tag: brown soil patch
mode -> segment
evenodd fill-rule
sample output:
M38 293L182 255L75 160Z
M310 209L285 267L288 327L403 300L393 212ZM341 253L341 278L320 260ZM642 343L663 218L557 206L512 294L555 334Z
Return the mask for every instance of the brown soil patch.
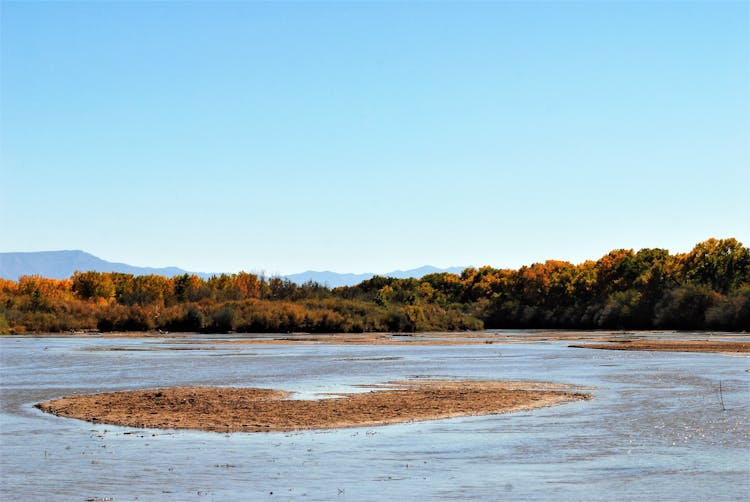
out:
M613 336L609 333L596 332L592 333L581 332L561 333L532 333L520 335L516 333L488 333L480 332L430 332L408 333L336 333L316 334L304 333L256 335L256 337L231 340L213 340L197 341L192 338L200 335L196 333L117 332L110 332L97 335L103 338L140 338L173 339L178 343L185 339L187 343L199 343L215 345L327 345L387 345L410 346L436 346L523 343L532 343L543 341L573 340L578 341L606 341Z
M289 400L290 393L280 390L249 388L187 387L119 392L67 397L38 404L37 408L56 415L99 423L146 428L192 429L227 432L291 431L295 430L371 426L464 416L496 414L554 405L576 400L589 399L590 395L561 389L566 387L524 382L403 382L386 389L317 400Z
M569 347L580 348L616 350L657 351L694 352L717 353L750 353L750 342L730 341L671 340L644 340L633 339L629 340L620 340L611 343L597 344L571 345Z
M362 334L311 334L251 339L219 341L220 344L241 345L312 345L321 344L344 345L409 345L413 346L426 345L467 345L501 343L505 342L496 336L479 333L429 333L407 334L375 333L366 333ZM209 343L218 343L214 341Z
M587 342L601 343L608 342L619 342L626 343L637 339L646 341L668 339L671 343L676 336L684 340L697 340L701 335L695 334L683 334L671 331L638 331L634 332L612 331L540 331L533 332L486 332L480 331L474 332L362 333L315 334L303 333L277 334L226 334L227 338L236 339L213 339L200 340L200 333L170 332L113 332L71 336L111 338L148 338L169 340L173 343L186 343L204 345L214 348L221 345L338 345L381 345L422 346L498 344L525 344L554 341ZM712 334L712 342L732 341L736 338L747 342L747 335L738 333Z
M546 341L572 340L579 341L608 341L612 335L608 333L599 333L591 334L578 332L574 333L551 333L522 335L479 332L440 332L438 333L370 333L348 334L294 334L230 340L191 341L187 343L202 343L216 345L384 345L411 346L441 346L495 344L525 344Z

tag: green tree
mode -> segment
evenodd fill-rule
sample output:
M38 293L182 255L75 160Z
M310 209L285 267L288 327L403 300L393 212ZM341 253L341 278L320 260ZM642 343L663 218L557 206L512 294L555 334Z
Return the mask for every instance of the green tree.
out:
M110 274L91 271L86 272L75 272L72 278L73 283L72 288L76 295L80 298L85 300L92 299L101 299L107 301L113 300L115 296L115 285L111 278Z
M734 238L724 239L716 239L712 238L698 244L688 254L678 256L679 270L686 281L695 284L705 285L721 293L726 294L743 284L750 283L750 249L746 248Z
M656 306L654 322L657 327L668 329L704 329L706 325L706 312L716 301L719 295L704 285L688 284L669 291Z

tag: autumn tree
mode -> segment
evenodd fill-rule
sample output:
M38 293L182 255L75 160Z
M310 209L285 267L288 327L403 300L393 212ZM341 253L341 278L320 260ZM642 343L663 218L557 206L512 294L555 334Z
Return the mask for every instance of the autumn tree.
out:
M108 302L114 299L115 295L115 286L110 274L91 271L86 272L75 272L72 278L72 289L79 298L86 300L101 300Z

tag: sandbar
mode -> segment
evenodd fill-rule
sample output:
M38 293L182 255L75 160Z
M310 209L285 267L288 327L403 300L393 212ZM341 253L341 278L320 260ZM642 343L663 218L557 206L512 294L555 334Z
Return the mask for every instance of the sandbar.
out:
M216 387L181 387L92 394L66 397L37 404L36 408L59 416L115 425L140 428L189 429L219 432L261 432L379 426L389 424L469 416L498 414L538 408L592 398L589 394L578 392L571 386L532 382L436 381L398 382L368 391L312 400L290 399L292 393L275 389Z
M568 347L577 348L617 350L654 351L692 352L713 353L750 353L750 342L736 341L714 341L692 340L649 340L632 339L628 340L619 340L609 343L605 343L574 345Z

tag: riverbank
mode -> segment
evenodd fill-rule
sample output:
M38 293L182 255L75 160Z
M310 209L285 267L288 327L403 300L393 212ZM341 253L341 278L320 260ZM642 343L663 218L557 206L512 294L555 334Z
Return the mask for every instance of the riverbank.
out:
M212 349L221 346L290 345L344 345L367 346L391 345L402 346L451 346L493 344L524 344L568 341L577 343L568 347L581 348L619 350L648 350L715 353L750 353L750 334L735 332L622 331L532 330L527 331L502 330L498 331L471 331L403 333L393 332L316 334L308 333L233 333L222 335L220 340L216 334L205 334L194 332L146 332L142 331L124 332L97 332L62 334L30 334L13 336L32 337L130 339L149 339L170 341L175 344L185 344L190 346L189 350ZM188 350L188 348L172 347L167 350Z

